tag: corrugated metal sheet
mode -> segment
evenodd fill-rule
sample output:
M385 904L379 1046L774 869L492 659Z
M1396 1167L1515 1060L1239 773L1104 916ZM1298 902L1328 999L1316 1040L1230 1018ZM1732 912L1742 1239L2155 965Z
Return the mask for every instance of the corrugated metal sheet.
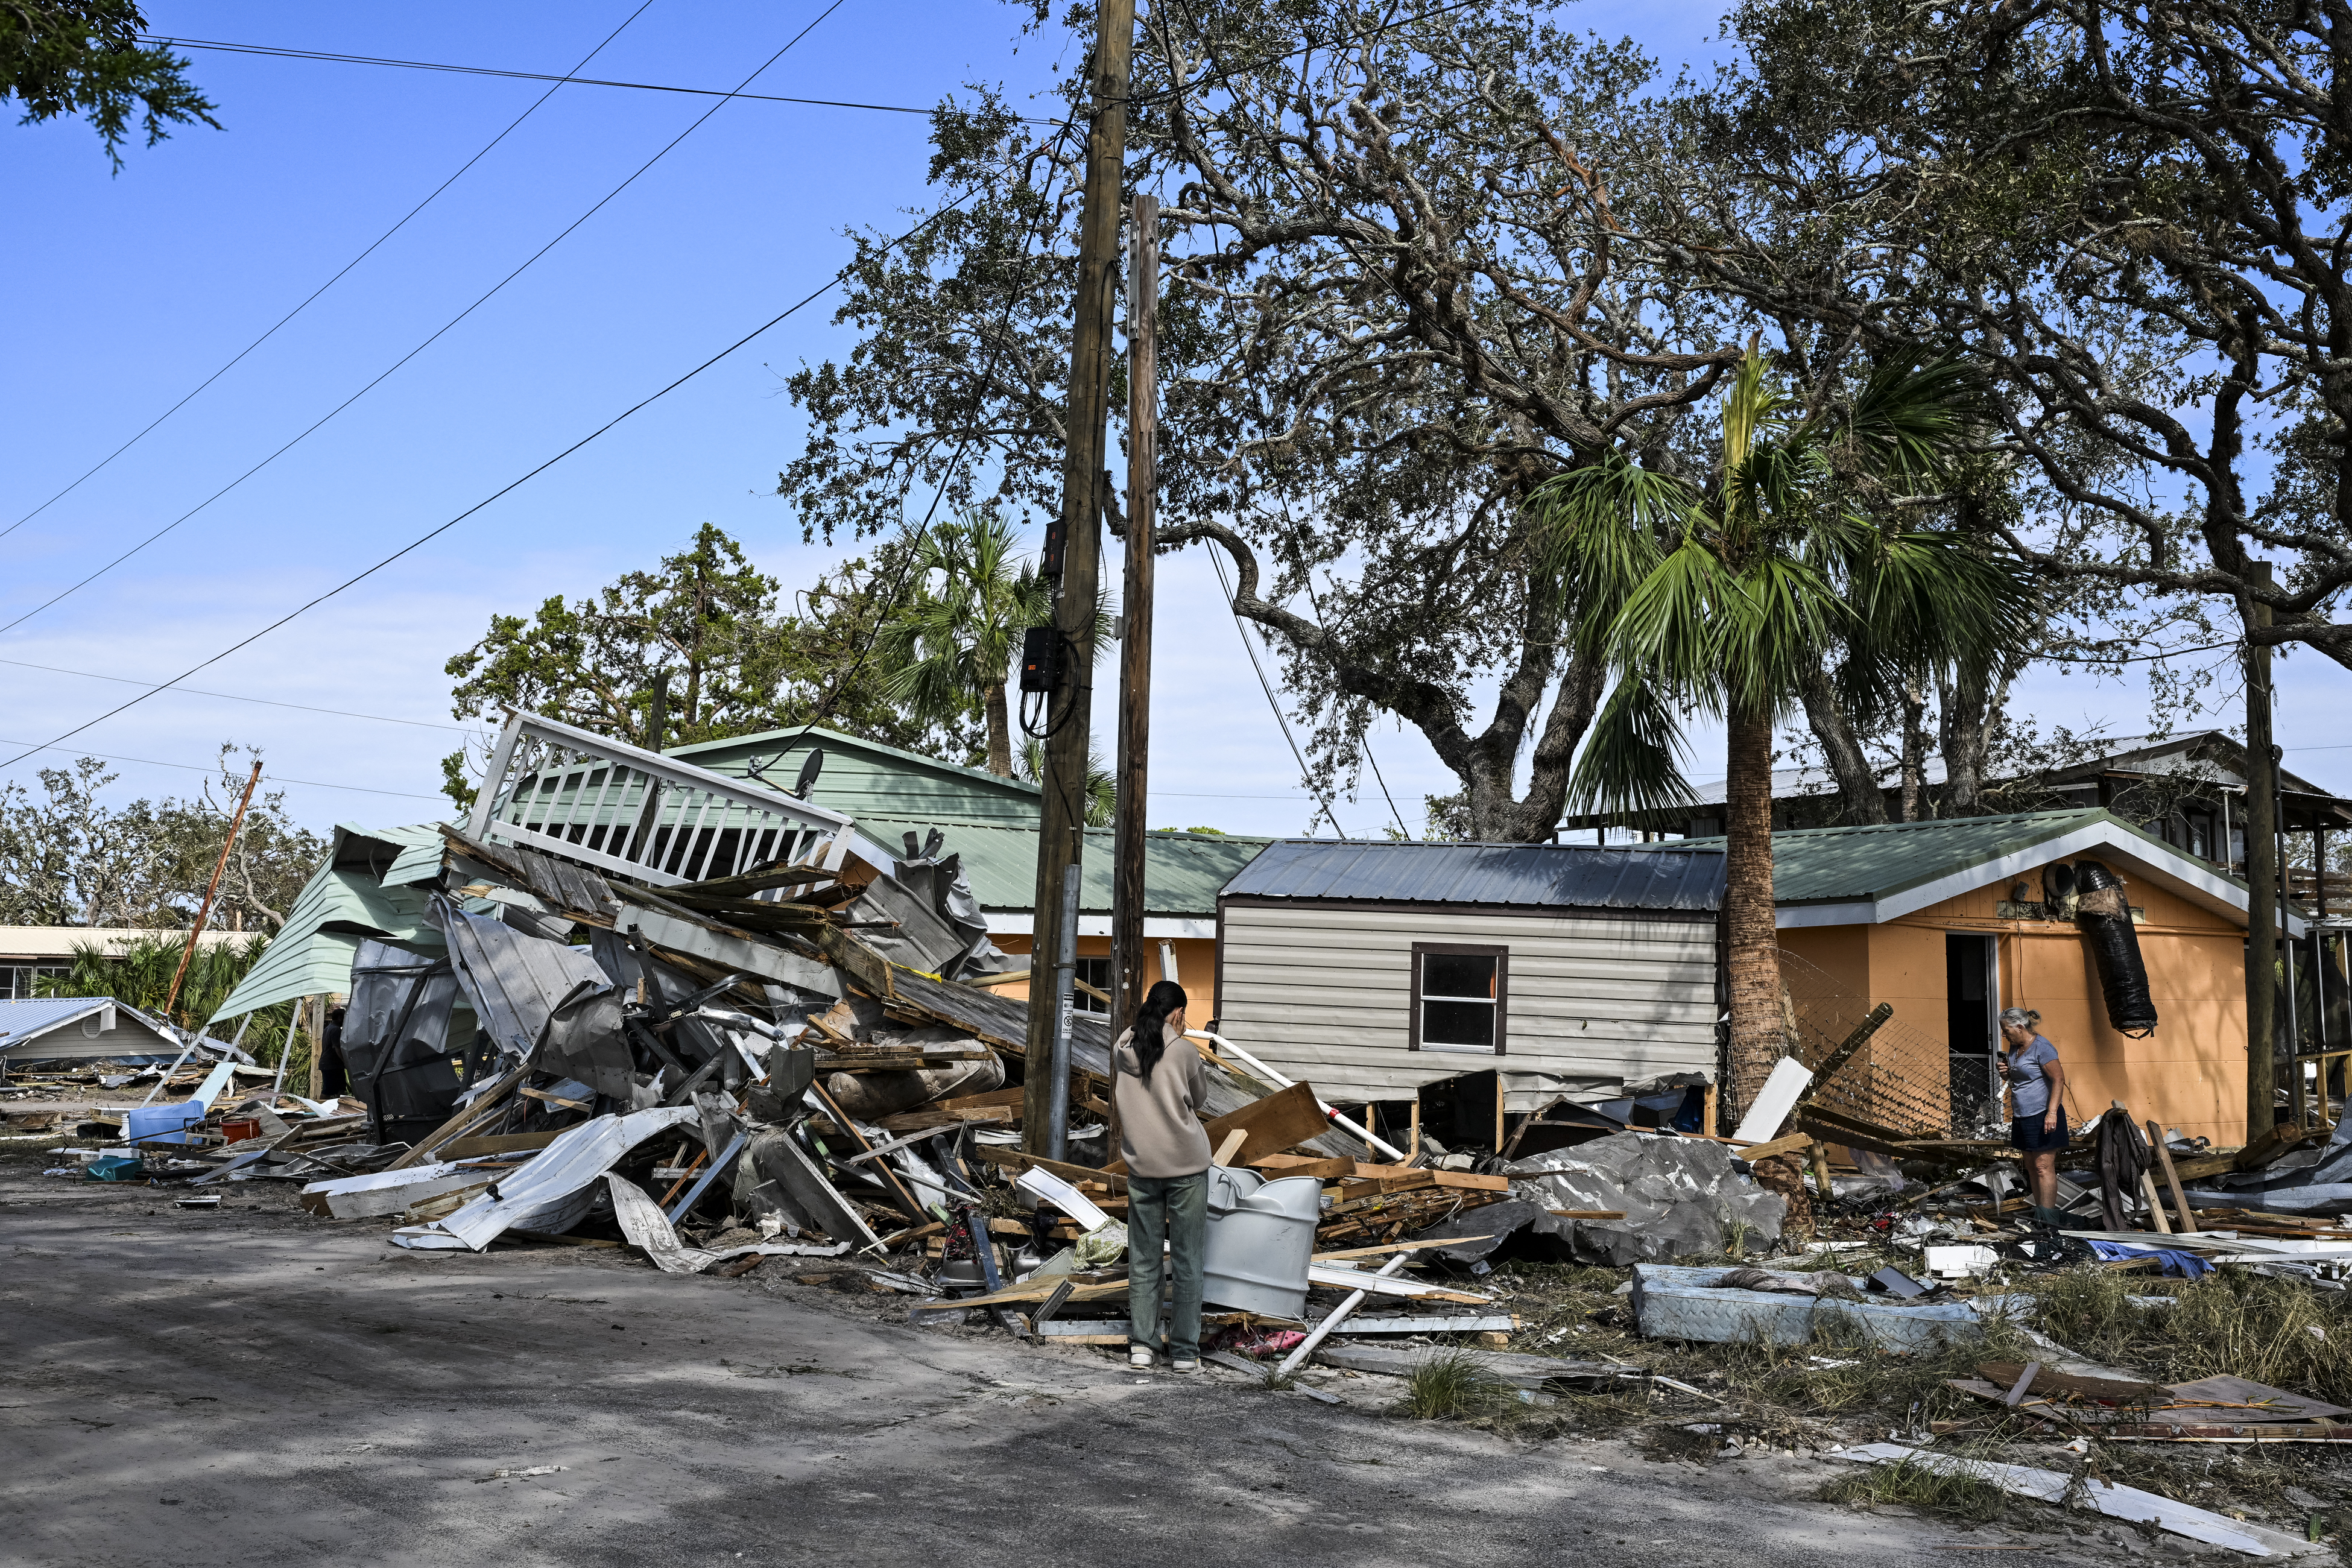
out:
M1034 818L1023 825L887 815L858 818L858 830L885 848L901 851L903 834L913 831L919 844L936 826L943 835L943 853L960 854L983 910L1031 911L1034 901L1038 830ZM1212 918L1219 891L1270 843L1263 838L1156 831L1146 837L1146 912L1155 916ZM1113 834L1108 829L1087 832L1079 893L1082 913L1107 913L1110 910Z
M1227 896L1391 900L1402 903L1458 903L1534 908L1713 911L1721 902L1724 876L1721 850L1673 847L1289 840L1273 843L1223 888Z

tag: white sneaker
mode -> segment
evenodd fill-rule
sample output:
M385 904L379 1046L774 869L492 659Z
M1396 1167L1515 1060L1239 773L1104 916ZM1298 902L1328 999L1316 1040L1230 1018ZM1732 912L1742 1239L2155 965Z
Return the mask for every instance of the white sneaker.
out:
M1136 1368L1150 1368L1154 1363L1154 1352L1147 1346L1138 1343L1130 1343L1129 1366Z
M1201 1363L1196 1359L1184 1358L1171 1360L1170 1364L1171 1372L1181 1373L1193 1373L1199 1372Z

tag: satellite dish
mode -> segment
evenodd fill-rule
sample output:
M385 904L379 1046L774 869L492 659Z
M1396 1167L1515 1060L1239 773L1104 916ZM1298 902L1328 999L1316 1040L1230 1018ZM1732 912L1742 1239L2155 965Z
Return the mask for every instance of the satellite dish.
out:
M814 786L823 768L825 754L821 747L812 750L801 769L792 793L796 798L805 801L809 799Z

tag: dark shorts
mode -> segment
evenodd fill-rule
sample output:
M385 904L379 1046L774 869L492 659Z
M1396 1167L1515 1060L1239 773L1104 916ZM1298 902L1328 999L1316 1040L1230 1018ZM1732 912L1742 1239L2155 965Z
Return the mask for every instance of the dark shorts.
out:
M2069 1136L2064 1110L2062 1103L2055 1125L2044 1129L2042 1113L2013 1118L2011 1125L2011 1142L2013 1147L2022 1152L2063 1151L2068 1145Z

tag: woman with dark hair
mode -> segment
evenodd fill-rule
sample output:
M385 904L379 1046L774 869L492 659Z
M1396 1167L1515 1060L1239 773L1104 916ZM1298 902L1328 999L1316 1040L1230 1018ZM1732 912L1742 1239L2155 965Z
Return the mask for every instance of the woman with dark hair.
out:
M2066 1222L2054 1205L2057 1156L2068 1147L2068 1126L2063 1100L2065 1075L2054 1046L2036 1031L2042 1015L2031 1009L2010 1007L2000 1013L2000 1045L1997 1061L2013 1103L2011 1145L2020 1151L2037 1220L2056 1226Z
M1150 986L1129 1030L1115 1042L1113 1097L1120 1125L1120 1153L1128 1173L1131 1366L1150 1367L1160 1338L1163 1242L1173 1289L1168 1349L1171 1371L1197 1373L1202 1293L1202 1258L1210 1147L1199 1113L1206 1090L1205 1067L1198 1049L1184 1036L1186 994L1179 984L1164 980Z

